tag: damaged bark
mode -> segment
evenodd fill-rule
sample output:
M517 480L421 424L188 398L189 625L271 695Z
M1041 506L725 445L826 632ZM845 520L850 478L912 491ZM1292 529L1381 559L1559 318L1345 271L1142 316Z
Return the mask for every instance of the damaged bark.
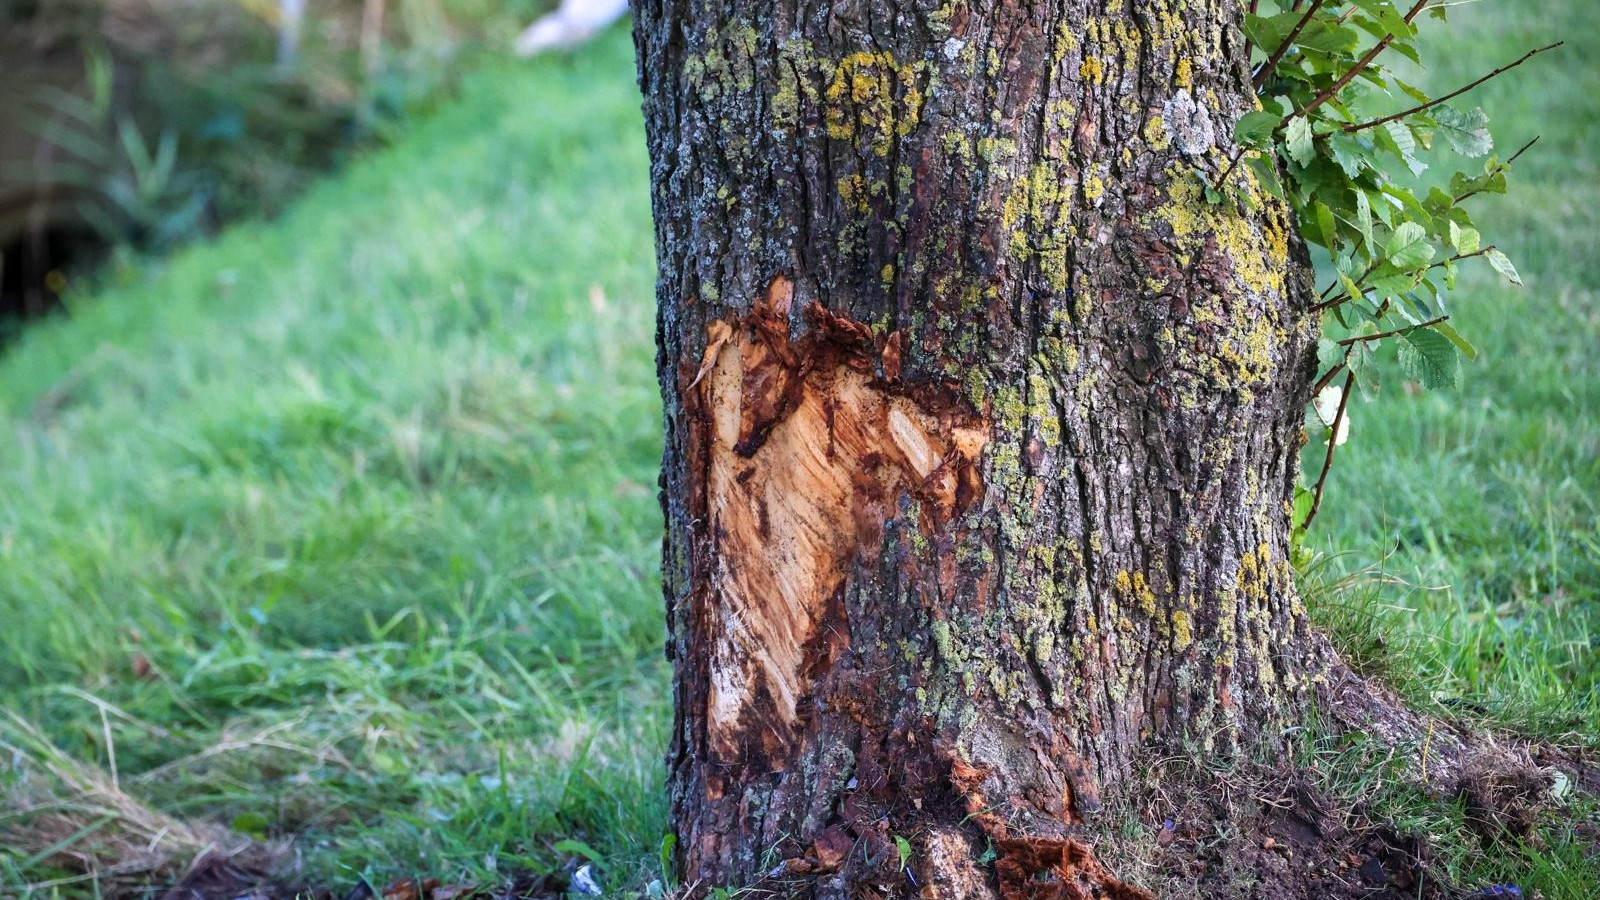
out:
M659 373L667 413L662 502L667 521L664 576L677 709L669 766L680 875L687 884L762 887L807 896L1146 897L1097 862L1076 831L1167 746L1236 751L1300 712L1337 666L1299 604L1289 564L1289 515L1317 337L1310 266L1284 206L1245 177L1242 198L1208 204L1201 176L1227 163L1234 121L1255 106L1237 0L997 3L640 0L635 21L657 224Z
M704 508L715 568L701 604L716 614L706 624L708 650L707 742L720 758L780 760L794 737L797 720L811 712L813 680L850 647L840 593L853 558L878 551L885 522L901 513L894 506L903 497L917 504L916 526L932 532L968 506L978 490L976 463L988 430L949 389L909 390L898 380L894 358L897 334L883 342L888 361L869 330L814 305L807 313L814 330L796 341L788 337L793 286L781 276L770 285L762 303L737 322L713 321L704 358L685 399L687 412L701 425L691 436L690 459L703 464Z

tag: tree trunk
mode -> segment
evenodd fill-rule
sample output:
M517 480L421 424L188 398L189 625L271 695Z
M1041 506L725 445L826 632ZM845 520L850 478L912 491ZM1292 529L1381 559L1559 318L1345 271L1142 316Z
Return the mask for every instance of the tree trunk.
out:
M675 670L676 721L669 766L681 877L704 886L753 883L793 894L973 896L1142 896L1101 868L1071 834L1165 745L1235 749L1301 708L1333 657L1309 626L1290 575L1289 517L1316 336L1309 262L1285 209L1238 167L1234 196L1209 204L1203 186L1229 164L1234 122L1255 106L1237 0L995 3L639 0L635 28L651 155L659 269L659 375L665 401L665 589Z

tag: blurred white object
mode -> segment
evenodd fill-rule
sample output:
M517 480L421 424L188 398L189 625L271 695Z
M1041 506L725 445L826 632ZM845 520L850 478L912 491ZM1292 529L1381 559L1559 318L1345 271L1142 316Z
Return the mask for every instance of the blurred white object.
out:
M280 67L286 67L292 65L296 57L300 41L301 29L305 8L305 0L279 0L279 8L277 62Z
M555 11L539 19L525 29L516 39L515 50L519 56L530 56L552 48L573 46L586 41L620 17L627 9L627 0L562 0L560 7Z
M603 891L591 875L591 865L585 864L578 869L571 878L570 893L578 894L595 897L603 897Z

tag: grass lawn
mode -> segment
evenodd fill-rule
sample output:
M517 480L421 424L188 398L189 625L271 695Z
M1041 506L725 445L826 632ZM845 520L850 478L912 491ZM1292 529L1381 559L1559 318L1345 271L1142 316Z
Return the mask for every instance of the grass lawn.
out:
M58 829L44 846L0 848L0 895L95 897L100 886L46 860L50 843L110 862L148 844L182 853L207 839L172 822L218 822L257 836L296 838L308 881L339 886L418 873L480 884L592 854L604 885L636 888L656 876L666 821L661 782L669 707L657 571L659 412L653 373L653 260L643 139L628 39L616 31L578 54L478 72L455 105L310 194L282 221L234 228L220 241L120 274L73 299L73 316L34 328L0 357L0 783L17 806L93 785L92 806L29 819ZM1600 41L1580 0L1561 0L1532 15L1507 3L1462 6L1432 84L1448 88L1557 36L1570 46L1480 90L1504 144L1544 136L1516 173L1513 196L1479 218L1529 282L1519 291L1475 273L1454 301L1461 328L1483 350L1460 391L1412 396L1395 377L1382 398L1355 405L1352 442L1341 450L1318 531L1317 612L1359 656L1414 698L1571 742L1600 734L1600 258L1600 178L1591 144L1600 115ZM1416 825L1446 842L1448 863L1464 879L1516 880L1551 897L1590 900L1600 892L1600 867L1558 834L1545 849L1490 848L1460 837L1459 814L1411 805ZM1336 590L1339 575L1374 566L1390 577ZM20 820L0 805L0 831Z

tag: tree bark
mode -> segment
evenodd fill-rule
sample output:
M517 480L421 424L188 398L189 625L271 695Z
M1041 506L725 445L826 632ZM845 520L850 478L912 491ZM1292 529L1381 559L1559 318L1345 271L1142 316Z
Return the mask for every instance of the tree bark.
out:
M1210 204L1201 181L1227 167L1234 122L1255 106L1237 0L951 4L902 0L639 0L634 28L651 155L659 269L659 375L667 412L662 500L667 522L664 577L677 710L669 764L680 873L685 882L828 896L1143 896L1100 867L1072 834L1166 746L1237 749L1300 710L1333 658L1310 627L1291 578L1289 514L1317 336L1309 262L1285 208L1241 170L1235 195Z

